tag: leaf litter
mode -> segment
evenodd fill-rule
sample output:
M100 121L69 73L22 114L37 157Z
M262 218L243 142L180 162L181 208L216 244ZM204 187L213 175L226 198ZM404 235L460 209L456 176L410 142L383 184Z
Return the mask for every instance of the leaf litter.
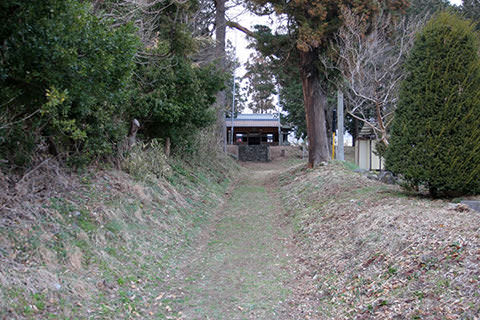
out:
M295 223L296 262L297 276L293 283L295 296L289 304L296 318L306 319L478 319L480 312L480 214L462 206L452 205L446 200L435 200L404 192L397 186L386 185L349 170L340 164L334 163L316 170L306 170L301 166L294 167L280 177L282 199Z

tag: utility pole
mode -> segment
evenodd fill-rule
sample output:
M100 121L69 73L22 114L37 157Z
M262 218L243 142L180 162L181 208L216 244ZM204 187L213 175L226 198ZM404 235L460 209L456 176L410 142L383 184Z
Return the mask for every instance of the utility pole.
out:
M234 124L235 104L235 97L236 81L236 77L235 73L236 69L234 64L233 69L233 80L232 97L232 101L231 120L231 136L230 140L232 145L234 144ZM235 31L235 36L234 53L234 57L236 57L236 56L237 35Z
M337 90L337 118L338 138L338 142L337 159L341 161L344 161L344 104L343 93L341 90Z
M230 139L232 146L234 143L234 121L235 103L235 83L236 79L235 74L235 68L233 71L233 86L232 97L232 101L231 120L231 135Z
M283 144L283 138L281 129L281 125L280 110L278 112L278 134L279 146L282 146Z
M224 121L223 130L224 128L223 137L224 135L223 144L224 144L223 147L224 153L227 153L227 121L226 112L224 115Z

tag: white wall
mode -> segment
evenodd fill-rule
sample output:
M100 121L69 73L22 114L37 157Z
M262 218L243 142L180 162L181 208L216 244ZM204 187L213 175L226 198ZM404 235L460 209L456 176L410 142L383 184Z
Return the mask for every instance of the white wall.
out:
M357 166L361 169L368 170L383 170L385 161L378 156L374 152L377 141L367 140L357 140L355 147L355 162Z

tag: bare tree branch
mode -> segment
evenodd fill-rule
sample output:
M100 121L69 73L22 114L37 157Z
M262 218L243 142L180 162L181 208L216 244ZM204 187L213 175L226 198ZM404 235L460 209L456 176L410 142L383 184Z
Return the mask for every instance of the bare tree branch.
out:
M227 26L233 28L234 28L242 32L251 37L255 38L255 33L249 30L248 28L244 27L243 26L236 22L231 21L227 21Z
M29 119L35 115L40 112L40 109L37 109L37 110L21 119L18 120L10 123L5 124L1 126L0 125L0 129L5 129L14 125L25 121Z
M347 112L354 117L373 129L377 139L388 145L388 132L396 105L399 85L404 76L401 67L413 43L416 32L426 19L398 19L389 14L381 12L371 25L367 25L362 18L357 16L348 9L343 7L342 13L345 23L338 31L335 41L334 52L337 59L335 68L339 70L345 80L344 89L347 100Z

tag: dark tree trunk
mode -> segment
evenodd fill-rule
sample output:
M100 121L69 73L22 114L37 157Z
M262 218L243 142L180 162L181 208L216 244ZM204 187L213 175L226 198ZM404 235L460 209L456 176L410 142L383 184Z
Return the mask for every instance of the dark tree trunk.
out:
M332 153L333 134L333 130L332 126L334 122L334 116L333 109L331 109L328 105L328 103L326 103L325 108L325 112L326 132L327 138L328 154L331 155Z
M309 152L308 167L313 168L321 163L329 160L328 143L326 128L326 122L325 113L327 101L326 90L321 85L321 81L319 73L315 66L315 61L319 54L315 51L305 52L300 51L300 70L304 100L304 104L306 117L307 133L309 144Z
M225 4L226 0L215 0L216 10L216 16L215 20L216 26L216 39L215 56L218 60L217 67L223 72L225 69L225 60L226 52L225 54L226 31ZM224 120L224 116L226 101L226 94L224 90L218 92L216 98L216 109L217 113L216 132L219 142L223 149L225 139Z

